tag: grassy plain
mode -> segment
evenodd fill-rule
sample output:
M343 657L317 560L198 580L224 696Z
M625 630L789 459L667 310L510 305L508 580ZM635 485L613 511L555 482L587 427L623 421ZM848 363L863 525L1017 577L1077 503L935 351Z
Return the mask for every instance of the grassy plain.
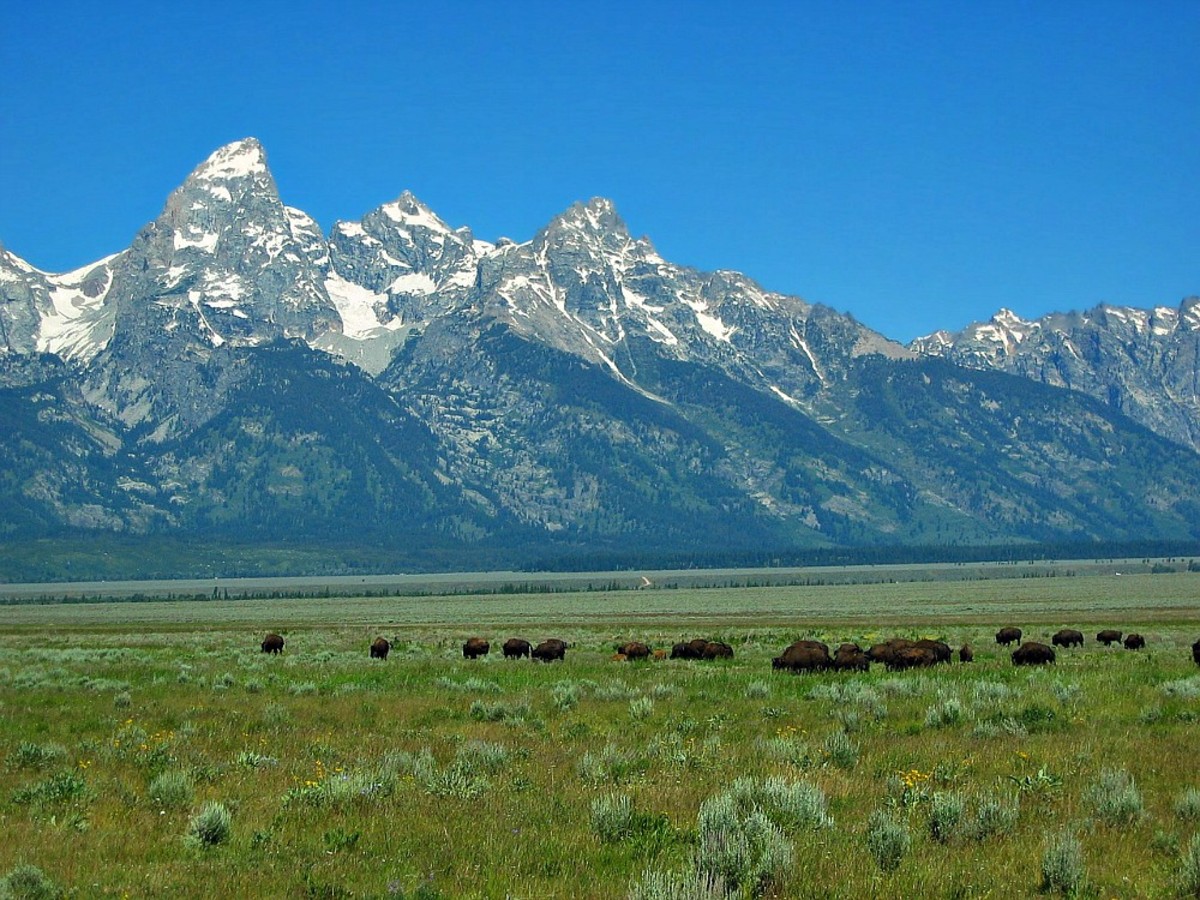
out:
M0 873L16 883L29 864L71 897L544 897L705 896L698 884L718 870L745 894L785 897L1011 897L1064 887L1083 897L1171 897L1200 887L1186 857L1200 830L1200 674L1189 653L1200 632L1200 574L464 597L364 598L23 606L0 608L0 835ZM772 672L769 659L797 637L865 644L893 635L936 637L977 648L976 663L901 673L790 675ZM1044 641L1060 626L1079 627L1089 640L1047 669L1014 669L991 635L1009 623ZM613 662L612 643L636 637L661 647L695 636L723 639L736 648L732 662ZM563 664L502 660L498 647L509 636L572 642ZM1147 650L1104 649L1092 639L1102 626L1141 631ZM492 640L492 655L474 663L461 659L461 640L476 633ZM288 647L278 658L257 652L267 630L284 633ZM366 645L379 634L394 641L388 661L369 661Z

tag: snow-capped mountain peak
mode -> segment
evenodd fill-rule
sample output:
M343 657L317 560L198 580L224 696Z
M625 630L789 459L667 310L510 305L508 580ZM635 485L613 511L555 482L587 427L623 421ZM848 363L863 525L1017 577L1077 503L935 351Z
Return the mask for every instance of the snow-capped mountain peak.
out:
M190 176L196 180L225 181L268 174L268 169L265 151L258 140L251 137L230 143L213 152Z

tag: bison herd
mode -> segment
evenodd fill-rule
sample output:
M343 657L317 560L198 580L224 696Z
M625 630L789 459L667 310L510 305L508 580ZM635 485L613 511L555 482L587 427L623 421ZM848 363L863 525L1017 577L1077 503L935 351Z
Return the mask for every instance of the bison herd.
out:
M795 672L832 670L837 671L867 671L871 663L881 663L891 671L933 666L951 661L955 652L945 642L929 639L913 640L896 637L864 649L854 642L841 643L832 654L827 644L814 640L797 640L771 661L774 669ZM1022 642L1023 634L1020 628L1004 627L995 634L996 644L1007 647L1015 641L1017 648L1011 653L1012 665L1042 665L1056 662L1055 646L1065 649L1084 646L1084 635L1076 629L1062 628L1051 637L1051 646L1035 641ZM546 639L535 646L525 639L509 638L502 647L505 660L525 658L544 662L563 661L568 644L560 639ZM698 660L733 659L734 651L728 643L701 638L673 644L669 659ZM667 652L640 641L629 641L615 645L614 659L622 661L661 660L667 658ZM1095 640L1107 646L1118 643L1131 650L1144 649L1145 641L1142 635L1109 629L1100 631ZM483 638L471 637L461 646L464 659L472 660L487 656L491 644ZM280 634L268 633L260 644L263 653L280 654L286 641ZM389 641L379 636L369 647L370 658L386 660L391 648ZM969 644L963 644L957 652L961 663L972 663L975 654ZM1193 660L1200 666L1200 639L1192 645Z

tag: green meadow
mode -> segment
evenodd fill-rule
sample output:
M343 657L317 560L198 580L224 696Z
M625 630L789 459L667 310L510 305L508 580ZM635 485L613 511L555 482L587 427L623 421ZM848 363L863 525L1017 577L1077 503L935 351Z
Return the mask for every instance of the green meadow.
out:
M1200 897L1200 671L1190 653L1200 634L1200 573L1175 574L499 595L52 604L0 607L0 851L0 897L499 897ZM772 671L771 659L798 637L865 645L896 635L972 644L976 662L901 672L791 674ZM992 636L1004 624L1046 643L1058 627L1079 627L1088 639L1049 667L1016 668ZM732 661L614 661L613 644L636 638L661 649L694 637L724 640L736 650ZM504 661L499 648L507 637L569 641L565 662ZM1099 646L1094 633L1110 627L1145 635L1143 652ZM472 635L490 640L491 654L475 662L462 659L461 642ZM282 655L261 654L258 644L269 630L286 637ZM394 644L386 662L368 659L368 644L381 635Z

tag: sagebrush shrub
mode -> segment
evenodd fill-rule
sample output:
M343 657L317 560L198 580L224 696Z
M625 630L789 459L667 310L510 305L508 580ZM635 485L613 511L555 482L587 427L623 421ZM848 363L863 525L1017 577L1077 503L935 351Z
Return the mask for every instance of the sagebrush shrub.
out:
M1077 893L1085 880L1085 872L1082 845L1074 834L1064 831L1050 837L1044 845L1041 863L1042 882L1041 889L1046 892L1056 892L1066 894Z
M632 834L633 826L633 806L629 796L622 794L612 794L593 799L591 805L590 826L602 843L616 843Z
M186 836L189 842L202 847L216 846L227 841L231 831L231 814L221 802L209 801L189 822Z
M904 857L909 851L911 844L911 837L906 825L883 810L875 810L870 816L866 838L868 850L881 870L888 872L892 872L898 869Z
M693 869L681 873L646 870L630 889L629 900L727 900L730 894L720 877L710 877Z
M849 770L855 767L859 758L859 746L853 742L845 731L840 730L829 733L822 747L830 763L839 768Z
M191 778L187 773L177 770L168 770L155 777L150 784L148 794L152 801L161 808L181 808L191 805L194 793L194 786Z
M1132 776L1125 769L1104 769L1096 782L1089 786L1084 795L1085 803L1097 818L1107 825L1120 826L1131 824L1141 817L1143 810L1142 796Z
M1200 898L1200 833L1196 833L1192 838L1188 845L1184 850L1178 867L1178 890L1183 896L1196 898Z
M1004 834L1012 830L1019 816L1019 806L1015 799L1003 799L990 796L981 799L973 813L964 824L963 836L972 840L983 840L991 836Z
M7 762L10 767L21 768L42 769L65 761L68 755L65 747L56 743L39 744L27 741L19 744L17 748L10 753Z
M964 710L960 701L955 698L949 698L936 705L929 708L926 713L925 722L926 727L945 727L958 724L965 718Z
M629 704L629 713L631 718L635 721L643 721L647 719L652 715L654 708L654 702L648 697L643 696L631 700Z
M20 864L8 872L0 881L0 900L57 900L63 896L63 892L39 867L29 864Z
M1176 799L1174 805L1174 811L1177 817L1189 821L1195 821L1200 820L1200 789L1192 787L1184 790Z
M703 801L698 816L698 830L695 863L696 870L709 881L720 879L730 890L741 890L754 896L781 876L793 864L794 852L790 842L779 826L773 823L763 811L757 809L745 815L731 794L721 794Z
M962 826L966 809L966 801L962 794L955 792L935 792L931 798L929 825L930 836L935 840L944 843L949 841L958 834Z

